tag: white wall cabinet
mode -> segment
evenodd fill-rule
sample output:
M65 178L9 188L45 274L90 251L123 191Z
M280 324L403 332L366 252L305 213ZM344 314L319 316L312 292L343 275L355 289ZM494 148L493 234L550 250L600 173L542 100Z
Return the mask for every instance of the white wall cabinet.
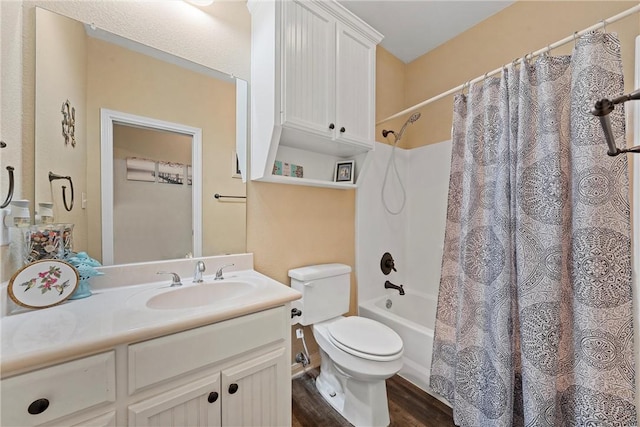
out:
M248 4L252 15L252 98L251 177L255 180L347 188L355 186L332 182L336 160L351 159L356 161L356 176L361 172L367 153L374 147L375 111L375 50L382 36L334 1L299 1L275 2L250 0ZM301 165L304 169L304 179L272 175L274 160Z
M2 401L1 425L63 425L106 426L122 425L137 426L281 426L291 424L290 328L288 318L289 306L287 305L137 343L119 345L113 350L4 379L0 382Z

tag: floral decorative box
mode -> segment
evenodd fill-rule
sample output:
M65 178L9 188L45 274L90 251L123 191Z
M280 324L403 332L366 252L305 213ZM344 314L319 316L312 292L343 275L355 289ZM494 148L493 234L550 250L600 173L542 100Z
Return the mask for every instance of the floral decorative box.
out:
M274 163L274 167L272 173L274 175L290 176L292 177L303 178L303 168L302 166L276 160Z

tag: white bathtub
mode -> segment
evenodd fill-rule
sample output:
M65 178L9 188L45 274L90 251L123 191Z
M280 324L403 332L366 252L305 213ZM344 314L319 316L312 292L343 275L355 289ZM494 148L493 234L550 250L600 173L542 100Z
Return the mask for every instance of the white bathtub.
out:
M399 374L430 394L434 394L428 386L434 333L434 327L437 303L437 297L405 290L405 295L394 294L363 302L359 306L359 315L376 320L390 327L400 335L404 344L403 367ZM390 307L386 308L389 300L391 302Z

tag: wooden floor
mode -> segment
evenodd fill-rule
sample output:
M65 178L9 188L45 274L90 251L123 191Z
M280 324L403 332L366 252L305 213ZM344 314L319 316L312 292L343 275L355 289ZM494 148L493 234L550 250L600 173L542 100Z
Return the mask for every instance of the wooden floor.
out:
M454 426L451 408L434 398L403 378L397 375L387 380L387 391L391 423L392 427L431 427ZM316 369L310 369L308 373L293 380L292 387L292 427L348 427L352 425L343 418L324 400L316 389L314 380L320 371Z

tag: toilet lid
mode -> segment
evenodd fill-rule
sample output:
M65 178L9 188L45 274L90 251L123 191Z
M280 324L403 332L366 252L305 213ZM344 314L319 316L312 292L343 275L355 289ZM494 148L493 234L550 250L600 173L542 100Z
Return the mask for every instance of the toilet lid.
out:
M360 357L371 360L385 361L397 359L400 355L403 349L403 342L399 335L389 327L371 319L355 316L351 316L332 323L328 328L329 336L334 345L351 354Z

